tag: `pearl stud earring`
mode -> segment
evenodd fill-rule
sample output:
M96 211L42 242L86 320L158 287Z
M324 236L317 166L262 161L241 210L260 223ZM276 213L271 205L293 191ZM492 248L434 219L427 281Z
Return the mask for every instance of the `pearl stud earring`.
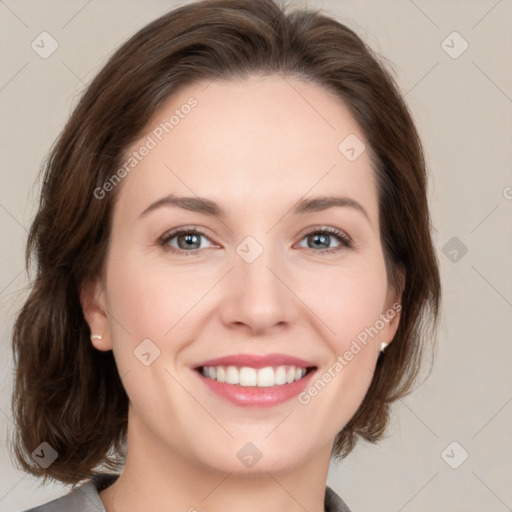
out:
M388 345L387 343L383 342L382 342L380 347L380 351L383 352L384 350Z

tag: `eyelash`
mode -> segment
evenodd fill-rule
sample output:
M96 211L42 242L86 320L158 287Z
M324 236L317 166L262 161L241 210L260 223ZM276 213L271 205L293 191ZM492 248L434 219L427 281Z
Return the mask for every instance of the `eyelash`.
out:
M329 228L315 228L304 234L301 239L302 240L310 235L317 234L325 234L333 236L342 244L336 248L324 249L317 251L311 248L307 248L320 255L336 253L343 248L352 248L352 241L344 232L336 228L327 227ZM169 245L168 246L169 241L178 236L184 234L197 234L209 239L208 235L200 229L191 227L189 228L180 228L170 232L166 233L158 240L158 244L170 253L177 254L196 255L202 249L194 249L190 251L186 251L181 249L177 249Z

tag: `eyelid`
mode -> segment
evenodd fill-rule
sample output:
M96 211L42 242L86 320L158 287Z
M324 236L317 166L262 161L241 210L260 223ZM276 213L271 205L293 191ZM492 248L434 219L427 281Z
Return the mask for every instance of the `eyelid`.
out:
M318 225L306 229L300 236L299 242L309 235L319 233L328 235L337 238L341 244L337 247L318 250L311 248L305 248L314 254L319 255L335 254L340 252L344 249L349 249L353 248L353 239L343 230L332 226Z
M323 225L318 225L306 229L301 236L303 237L314 233L321 232L325 232L339 237L352 244L352 238L344 230L337 228L333 226Z
M162 246L166 246L168 241L181 234L193 232L202 235L215 245L219 245L212 239L212 237L206 229L198 226L192 225L186 225L170 229L158 238L158 244ZM184 252L192 253L200 249L195 249L190 251L186 251ZM177 252L181 250L177 249L171 247L171 249Z

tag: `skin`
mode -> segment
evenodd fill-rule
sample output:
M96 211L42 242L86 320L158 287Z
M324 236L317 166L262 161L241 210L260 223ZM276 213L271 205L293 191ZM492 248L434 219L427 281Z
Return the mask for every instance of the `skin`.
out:
M83 285L82 306L91 331L103 337L91 341L98 350L112 350L130 400L126 464L118 481L99 494L107 511L168 510L248 511L323 511L326 480L334 438L358 409L370 385L382 341L390 343L398 327L399 313L305 406L293 399L267 409L237 407L209 391L191 367L207 359L238 353L262 354L283 353L314 361L320 377L350 346L355 337L400 299L388 285L380 239L377 191L367 150L351 162L337 148L349 133L368 143L344 104L324 88L297 79L270 76L236 80L195 83L169 97L140 138L127 153L141 146L150 131L194 95L199 104L125 177L117 192L110 243L102 278ZM228 210L225 220L178 208L160 207L139 219L139 215L153 202L168 194L207 197ZM171 229L184 226L204 229L197 255L173 254L157 243L159 238ZM352 207L335 207L302 215L290 215L289 210L300 198L326 195L346 196L362 204L370 219ZM307 233L326 227L338 228L352 238L353 246L348 248L332 235L319 248ZM147 337L160 349L160 355L147 367L134 356L134 350ZM250 235L264 248L260 256L248 264L235 250ZM263 455L253 467L247 468L235 454L250 441ZM179 250L179 241L176 237L167 243ZM327 245L338 252L318 254Z

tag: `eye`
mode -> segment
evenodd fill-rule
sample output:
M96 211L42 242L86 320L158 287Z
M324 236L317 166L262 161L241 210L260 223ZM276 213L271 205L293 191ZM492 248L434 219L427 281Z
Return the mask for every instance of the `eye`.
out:
M159 244L167 251L173 253L177 253L191 255L195 255L199 250L203 248L201 242L202 238L209 240L208 236L203 232L196 228L186 228L180 228L164 234L159 240ZM177 247L171 244L172 240L176 240Z
M202 238L212 241L203 231L197 228L187 227L182 227L166 233L159 239L159 245L169 252L178 254L195 255L201 250L205 248L201 243ZM306 248L313 249L319 254L329 254L337 252L343 249L352 247L352 241L344 232L336 228L329 227L327 228L316 228L308 232L303 236L302 240L306 239L308 244ZM330 246L333 239L337 240L340 243L334 247ZM172 244L174 240L176 245ZM322 247L327 246L327 248Z
M352 247L352 241L344 232L336 228L329 227L327 228L317 228L306 233L303 238L307 240L307 248L318 249L319 248L323 250L314 251L319 254L329 254L337 252L343 249ZM339 242L339 245L333 248L329 245L333 238ZM308 246L310 242L313 246ZM327 245L327 249L322 248Z

